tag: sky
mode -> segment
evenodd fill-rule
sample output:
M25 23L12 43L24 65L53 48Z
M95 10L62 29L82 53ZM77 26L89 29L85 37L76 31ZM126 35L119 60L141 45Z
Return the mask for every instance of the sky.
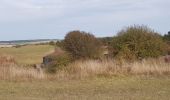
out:
M79 30L89 32L93 34L98 37L109 36L113 36L117 34L121 29L134 24L139 25L146 25L153 29L161 34L166 34L170 29L170 0L0 0L0 41L11 40L39 39L63 39L66 34L71 31L75 30Z

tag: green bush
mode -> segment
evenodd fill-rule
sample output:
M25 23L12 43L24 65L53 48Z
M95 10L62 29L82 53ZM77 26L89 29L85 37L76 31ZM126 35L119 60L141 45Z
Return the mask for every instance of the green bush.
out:
M65 53L64 54L56 55L58 56L52 55L54 56L49 56L52 61L51 60L50 64L48 64L47 68L46 66L46 71L50 73L54 73L58 70L65 67L66 66L71 62L72 62L71 56L69 54Z
M115 57L123 59L132 60L137 59L141 59L151 57L157 57L164 54L165 52L165 44L162 39L162 38L159 34L154 32L154 31L149 28L145 26L136 26L136 25L127 28L119 32L117 36L114 37L110 46L110 53Z
M74 31L70 32L65 36L64 45L65 50L69 52L74 58L75 59L90 58L98 58L101 54L101 44L97 38L95 38L95 36L89 33L84 32L80 31Z

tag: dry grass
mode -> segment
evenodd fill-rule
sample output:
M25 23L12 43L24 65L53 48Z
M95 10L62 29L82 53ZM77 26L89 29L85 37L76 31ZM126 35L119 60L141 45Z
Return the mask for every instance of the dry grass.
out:
M92 60L82 61L78 61L74 63L72 63L64 72L63 70L62 76L66 75L78 78L90 77L97 76L106 76L123 75L170 75L170 64L165 62L161 60L151 59L147 59L149 60L138 61L130 63L131 62L122 61L106 60L102 61Z
M16 65L11 65L13 64L6 66L0 66L0 72L1 70L0 76L0 80L32 80L37 79L35 80L40 79L44 79L44 73L42 71L40 72L33 68L29 68L19 67Z
M145 60L141 62L130 63L122 62L117 62L112 60L100 61L93 60L83 61L77 61L71 64L64 69L60 70L55 74L49 74L42 72L44 71L39 71L33 68L18 67L14 62L10 62L10 56L7 61L0 65L0 100L106 100L164 100L169 100L170 96L170 81L169 77L160 77L162 78L152 77L145 78L139 77L123 77L117 76L119 77L105 78L95 78L99 75L105 76L122 75L134 74L135 75L146 75L150 74L161 75L165 75L170 74L170 69L169 64L165 63L161 61L149 60ZM73 80L70 78L76 78L79 80ZM85 79L88 77L92 78L94 79Z
M15 62L12 57L6 56L6 59L4 55L4 57L0 57L0 71L1 71L0 75L0 79L3 80L29 80L38 79L42 80L67 79L79 79L95 77L102 76L108 77L120 75L150 75L159 76L166 75L170 75L170 65L169 63L165 63L163 60L159 59L150 59L141 61L131 62L110 60L102 60L104 61L95 60L77 61L69 65L62 69L58 70L56 74L49 74L42 70L38 70L32 67L19 67Z
M19 66L17 65L15 60L12 56L8 56L4 55L2 56L0 56L0 79L3 80L27 80L38 79L42 79L44 78L44 74L43 71L39 71L33 68L33 67L31 68Z
M147 60L132 62L121 61L107 60L101 61L95 60L77 61L71 64L62 70L59 70L56 74L51 77L58 79L81 79L101 76L108 77L123 75L128 76L128 75L132 75L137 76L135 75L154 76L166 76L170 75L170 65L169 63L165 63L163 60L159 59L147 59Z

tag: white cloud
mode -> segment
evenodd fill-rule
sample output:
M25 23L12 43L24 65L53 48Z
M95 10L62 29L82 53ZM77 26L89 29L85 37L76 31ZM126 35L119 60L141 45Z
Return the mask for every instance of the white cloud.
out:
M95 32L98 34L102 34L111 33L113 29L117 30L121 28L130 24L145 24L149 25L154 28L167 31L169 23L168 23L170 15L169 8L170 10L170 0L0 0L0 26L3 26L3 29L0 30L0 34L7 33L12 33L10 32L21 34L26 31L39 34L44 33L56 33L54 32L62 33L74 29L82 29L82 30ZM9 27L12 30L8 30Z
M55 17L57 18L69 16L72 17L86 17L88 18L95 15L99 16L103 16L110 17L105 15L114 15L115 20L121 20L122 18L129 19L148 18L156 16L163 16L170 13L169 12L166 7L170 8L169 7L170 1L166 0L104 0L106 1L100 0L83 0L85 1L77 0L1 0L0 3L0 22L21 21L25 21L41 19Z
M57 17L66 15L71 16L74 14L74 16L82 16L79 14L87 13L91 14L92 13L100 13L101 15L106 13L121 14L122 14L123 17L127 12L131 11L132 12L136 11L135 12L143 10L144 11L152 11L153 8L151 7L154 5L150 5L150 3L152 4L158 2L158 4L160 0L149 0L151 1L145 0L121 0L123 1L117 0L104 0L106 1L100 0L83 0L85 1L77 0L1 0L0 3L0 12L1 16L0 17L0 21L11 21L26 20L43 18L50 17Z
M53 16L57 14L60 15L58 14L62 13L62 6L64 6L60 3L63 3L59 0L55 1L56 0L51 0L50 2L46 0L3 0L1 1L0 2L0 12L1 16L0 17L0 21L17 21L24 20L37 19L49 16Z

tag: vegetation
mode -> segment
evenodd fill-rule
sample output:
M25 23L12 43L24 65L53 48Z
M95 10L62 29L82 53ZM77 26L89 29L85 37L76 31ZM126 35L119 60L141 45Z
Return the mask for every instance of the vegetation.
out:
M170 55L170 30L167 35L166 33L163 37L164 40L167 44L167 49L166 47L167 51L167 54Z
M3 100L88 100L140 100L169 100L170 96L170 80L167 78L143 78L141 79L133 77L129 78L130 77L114 77L112 78L100 78L84 80L78 80L56 81L42 81L22 82L0 81L0 99Z
M101 38L97 38L102 42L103 45L107 46L111 43L112 39L112 37L105 37Z
M13 56L15 59L17 63L22 64L35 64L42 63L42 59L44 55L45 57L45 55L54 51L54 47L49 45L26 45L28 46L23 46L19 48L11 47L13 48L0 48L0 55L6 55Z
M150 60L144 60L141 62L136 62L130 63L125 61L120 63L119 61L107 60L98 62L100 61L96 60L89 60L77 61L68 65L64 68L59 69L58 68L57 73L53 74L45 73L43 70L26 67L21 67L14 63L9 63L0 65L0 69L1 71L0 76L0 80L11 80L15 81L26 80L24 81L31 80L58 80L67 79L65 80L72 79L82 79L100 77L106 77L119 76L123 75L128 76L132 75L137 76L166 76L170 75L170 67L169 63L165 63L162 58L162 61L161 59L157 60L153 59L148 59ZM59 64L63 64L63 62ZM51 71L50 68L49 71Z
M58 48L57 48L54 53L51 54L45 57L48 59L51 59L52 61L48 63L50 64L47 64L46 68L47 72L51 73L55 73L57 70L61 69L69 64L72 60L72 58L69 54Z
M64 45L65 50L69 52L75 59L86 58L97 58L99 57L101 52L100 51L101 46L100 43L96 37L95 39L95 36L89 33L88 33L81 31L74 31L70 32L65 36Z
M100 100L106 99L109 100L118 99L122 99L133 100L131 99L143 100L147 99L152 100L169 100L170 96L170 78L169 80L170 72L170 63L165 62L165 58L163 55L167 52L165 52L169 46L166 45L170 33L162 38L163 37L149 28L144 26L132 26L125 29L118 33L118 35L112 38L109 37L96 39L92 34L80 31L73 31L68 33L63 41L59 41L56 43L49 43L52 45L28 45L15 48L16 47L8 48L0 48L0 99L5 100L26 100L24 99L34 100L32 99L41 100L56 99L63 100L67 99L74 100L84 100L88 99L95 100L95 99ZM102 53L100 50L105 49L106 51L108 44L110 52L113 58L103 59L92 59L95 58L99 58ZM43 57L50 59L50 62L47 61L47 66L44 67L46 68L42 68L38 65L42 62ZM22 68L23 64L37 64L37 66L27 67L23 67ZM127 60L142 59L131 62L127 62ZM54 51L54 45L58 45ZM114 59L114 57L121 58L119 59ZM53 73L53 74L46 73L48 72Z
M60 40L62 41L57 41L56 44L56 46L61 48L64 49L64 40Z
M56 43L54 41L50 41L49 44L50 45L54 46Z
M170 30L167 35L166 33L163 37L165 39L163 40L170 41Z
M162 39L160 35L149 28L145 26L138 26L134 25L136 26L131 26L119 32L117 36L113 38L113 40L111 44L111 48L110 51L112 55L118 57L116 58L132 60L137 59L141 59L151 57L158 57L164 54L166 50L165 44Z

